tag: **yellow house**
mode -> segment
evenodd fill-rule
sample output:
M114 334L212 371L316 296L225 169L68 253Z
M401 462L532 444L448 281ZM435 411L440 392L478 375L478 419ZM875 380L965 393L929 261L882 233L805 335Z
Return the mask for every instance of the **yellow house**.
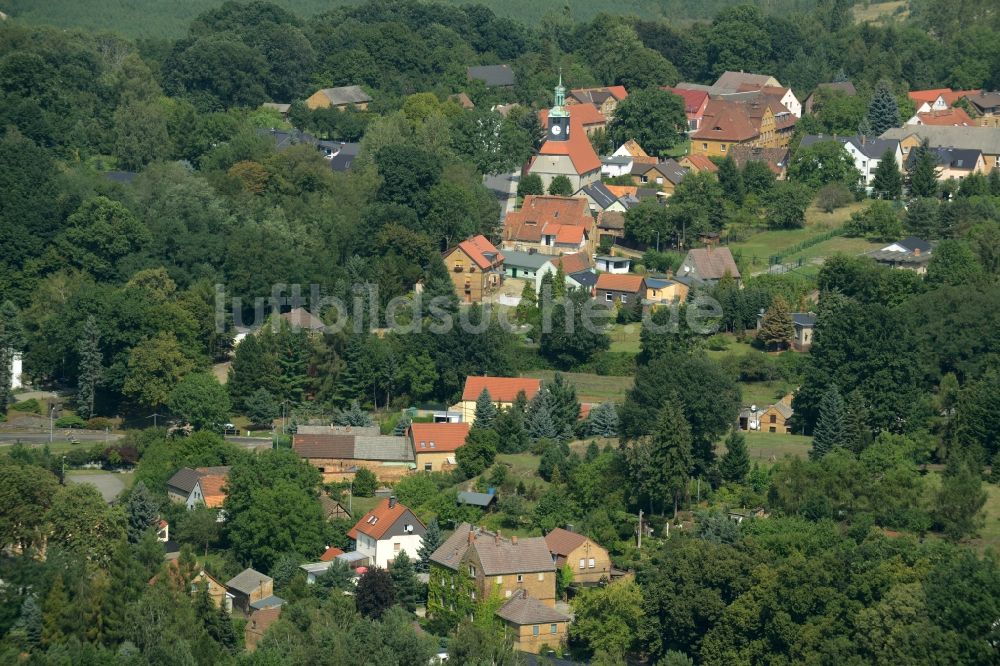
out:
M475 422L476 401L485 389L498 408L509 408L517 398L518 393L523 391L527 400L531 400L541 388L541 380L533 378L519 378L476 376L468 376L463 391L462 400L450 407L449 411L458 412L462 422L471 425Z
M788 422L794 413L791 406L792 395L789 394L780 401L770 406L763 412L759 418L759 427L762 432L790 434L791 430Z
M334 108L340 110L345 110L349 107L359 110L366 110L373 99L358 86L349 86L321 89L306 99L305 104L311 110L326 108Z
M561 528L556 528L544 538L557 567L569 566L573 573L573 582L588 585L599 584L602 580L611 581L611 562L608 551L592 540L584 535Z
M464 444L470 428L470 423L412 423L407 433L414 450L414 456L417 471L446 471L451 469L456 465L455 452Z
M662 278L664 279L646 277L644 283L646 289L644 299L645 301L653 304L664 303L681 303L687 300L689 289L688 285L682 283L671 279Z
M504 257L497 248L482 235L478 235L461 242L444 253L443 259L459 299L467 303L479 302L499 288L502 282Z
M691 135L691 154L698 155L725 157L734 146L743 145L771 148L787 144L787 134L783 131L779 137L775 115L769 102L740 102L720 100L710 100L707 106L699 129Z
M496 612L504 623L506 632L512 636L515 650L538 654L546 647L555 649L565 644L569 618L553 608L529 596L523 591L519 591Z

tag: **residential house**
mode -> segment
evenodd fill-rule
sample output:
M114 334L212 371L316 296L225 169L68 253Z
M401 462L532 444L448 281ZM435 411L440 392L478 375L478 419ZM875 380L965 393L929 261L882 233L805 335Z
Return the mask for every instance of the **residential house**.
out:
M351 519L351 512L341 502L330 497L325 491L320 494L320 503L323 510L325 520L329 521L343 519Z
M704 155L685 155L676 161L681 167L689 171L714 173L718 173L718 166L710 159Z
M319 470L325 483L351 480L360 467L365 467L374 473L379 480L388 482L397 481L415 468L413 451L406 437L396 436L341 434L316 434L296 433L293 437L292 450Z
M464 92L449 95L448 99L454 102L466 110L470 110L475 108L475 105L469 96Z
M599 214L596 223L599 244L609 239L613 242L618 239L624 237L625 218L624 213L615 211L607 210Z
M224 490L228 477L228 473L224 475L209 474L200 476L196 482L191 494L186 502L187 510L192 510L201 505L218 511L218 521L222 522L226 519L222 509L227 495Z
M725 157L730 149L737 145L746 145L773 148L788 144L779 135L774 113L770 105L757 102L742 102L711 99L708 104L700 128L691 134L691 154Z
M625 175L630 175L634 160L631 156L624 155L620 156L616 155L601 158L601 173L602 177L615 178Z
M552 259L553 266L557 269L561 268L566 276L591 269L591 260L589 255L582 253L575 253L573 254L566 254Z
M920 146L923 140L927 140L929 146L933 148L951 148L961 150L980 150L983 156L985 171L989 172L995 167L1000 156L1000 128L992 127L964 127L919 125L908 125L901 128L891 128L881 135L881 139L894 139L900 142L904 165L913 148Z
M870 188L878 167L884 154L888 151L893 154L898 169L903 169L903 156L902 149L898 140L890 139L869 139L863 135L849 136L840 136L808 135L803 137L800 143L800 147L805 147L825 141L834 141L840 143L851 157L860 175L860 181L866 188Z
M931 255L934 246L929 242L914 236L910 236L902 240L894 242L882 248L881 251L887 251Z
M629 139L616 149L612 155L617 156L631 157L635 161L657 162L657 158L647 154L638 142L634 139Z
M714 285L725 276L733 277L740 284L741 276L731 253L728 247L716 247L710 245L704 248L694 248L689 250L676 274L680 278L689 278L697 282L709 285Z
M765 163L779 181L786 179L790 153L789 148L766 148L744 145L738 145L731 148L728 155L741 170L749 161L757 161Z
M324 331L326 327L325 323L319 318L304 308L298 307L277 316L294 329L304 329L310 332L317 332Z
M910 91L907 95L915 103L917 113L946 110L961 98L970 97L982 94L983 90L953 90L949 88L941 88L928 90Z
M574 89L570 91L566 99L566 106L571 107L576 105L591 104L606 118L610 120L614 117L618 104L629 95L623 86L609 86L607 87Z
M596 282L598 278L598 274L592 269L585 270L567 274L567 284L573 288L577 289L581 289L585 291L593 297L596 295Z
M549 110L541 110L540 115L541 124L546 128L546 138L538 152L527 165L526 172L538 175L541 179L544 187L548 188L554 178L561 175L569 179L573 192L600 179L602 164L591 144L582 121L584 115L572 112L573 106L565 107L565 89L560 81L555 90L555 105Z
M583 197L587 199L591 211L595 214L599 214L604 211L613 211L624 212L626 209L625 205L599 180L587 186L582 188L575 193L573 197Z
M687 129L690 133L699 129L709 100L709 95L707 91L678 88L672 88L664 85L661 89L679 96L684 100L685 112L687 119Z
M459 422L460 423L412 423L409 428L408 435L414 451L416 467L417 471L449 471L455 467L455 452L464 445L471 424Z
M662 162L654 163L634 163L631 174L636 185L652 185L657 187L667 196L671 195L677 187L683 180L688 171L673 159L668 159Z
M365 555L375 566L386 568L402 552L406 552L412 561L419 559L419 552L426 527L409 508L398 502L394 495L382 500L370 511L362 517L348 533L348 537L355 540L355 551Z
M562 197L550 195L529 195L524 198L521 208L507 214L504 223L502 244L505 250L535 251L541 254L554 255L579 252L591 253L593 249L594 219L590 211L587 199L582 197Z
M613 304L617 306L628 306L641 301L646 292L643 276L630 274L599 273L595 286L596 292L596 299L601 303Z
M166 580L176 591L182 591L186 588L192 596L196 596L204 589L215 607L224 609L228 612L232 612L233 604L233 596L221 582L203 570L201 570L188 581L181 571L177 560L173 559L166 564L165 571L152 577L148 582L152 586L164 575Z
M760 428L763 432L788 434L791 433L791 428L788 422L794 414L793 410L791 406L792 395L790 393L780 401L770 406L762 412L759 418L760 422Z
M910 125L962 126L980 126L963 108L954 107L944 110L935 110L915 113L905 124Z
M613 274L628 274L631 268L631 258L627 257L623 257L606 255L599 255L595 257L596 268L599 272Z
M368 106L372 99L359 85L329 88L319 90L305 100L305 105L311 110L330 108L344 110L351 108L358 110L367 110Z
M324 551L320 557L318 561L325 562L330 562L334 560L344 553L342 549L332 546L328 546Z
M361 144L356 142L340 142L339 145L334 146L332 150L327 154L327 158L330 162L331 169L338 172L346 172L350 170L360 151Z
M477 235L461 242L443 254L443 259L459 299L467 303L482 302L483 298L493 293L501 286L502 280L504 256L484 235Z
M789 314L793 322L794 332L791 347L794 351L804 352L809 350L811 346L817 318L815 314L811 312L794 312ZM765 311L761 310L758 315L757 320L757 330L762 328Z
M604 581L610 581L612 569L610 557L607 550L586 536L563 528L557 528L545 535L545 542L558 569L568 566L573 570L573 584L594 585Z
M710 88L713 93L731 93L740 92L748 89L757 90L767 87L781 87L780 81L769 75L730 71L724 71Z
M464 386L461 401L450 407L449 411L461 413L461 421L472 425L475 421L475 411L476 401L485 389L498 408L510 408L517 398L518 393L523 392L527 400L531 400L539 391L541 387L541 380L534 378L521 378L478 376L468 376Z
M542 277L548 273L555 273L555 268L552 262L553 256L533 251L505 250L504 259L505 277L530 281L534 286L536 294L539 290Z
M190 510L197 503L192 500L192 495L198 486L198 481L205 476L226 478L231 467L225 466L217 466L215 467L202 467L193 469L185 467L178 470L167 482L167 497L173 502L186 504ZM200 501L202 492L199 488L196 501ZM208 485L213 486L211 481Z
M674 279L647 276L644 281L646 291L644 297L644 302L650 304L663 304L682 303L686 301L689 293L689 285Z
M607 118L593 103L582 103L571 105L567 103L566 107L570 114L571 119L573 119L581 125L588 137L599 131L606 130L608 122ZM545 112L543 110L543 126L545 122L544 117Z
M921 275L926 274L927 268L932 256L933 247L930 242L911 236L903 240L892 243L878 250L868 252L866 255L877 263L886 267L914 271Z
M514 648L519 651L535 654L539 654L546 648L556 648L566 643L570 618L559 611L533 598L523 591L518 591L496 612L506 626L507 633L513 637Z
M467 68L467 76L469 80L477 80L483 82L487 88L500 87L513 87L516 83L516 78L513 69L507 64L501 64L497 65L473 66Z
M976 113L977 121L980 126L987 127L1000 127L1000 92L983 92L977 95L970 96L966 98Z
M857 92L853 84L849 81L820 83L805 100L802 105L804 113L811 114L814 112L814 107L819 98L822 98L824 92L831 92L838 91L847 96L856 96Z
M249 567L224 584L233 597L233 607L239 610L245 615L249 616L256 607L268 608L282 605L283 601L273 595L273 579L270 577Z
M935 157L938 169L937 178L942 181L952 179L961 180L972 173L985 173L986 165L982 152L977 149L960 149L948 147L933 147L929 150ZM912 151L908 161L912 160Z
M291 105L287 103L278 103L266 102L261 105L261 109L271 110L276 112L281 115L282 118L287 120Z
M246 651L250 652L254 651L271 625L279 619L283 608L278 607L256 610L251 613L244 630Z

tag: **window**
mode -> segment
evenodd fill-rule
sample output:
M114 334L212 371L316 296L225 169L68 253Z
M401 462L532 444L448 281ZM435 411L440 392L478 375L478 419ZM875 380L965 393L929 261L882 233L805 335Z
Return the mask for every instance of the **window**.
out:
M613 295L610 293L606 293L606 301L608 302L612 302L613 300Z
M774 433L776 432L776 428L774 426L770 426L772 427L769 427L769 432Z
M557 632L557 624L552 623L554 624L550 624L550 634L556 634Z
M777 421L776 415L772 414L771 416L770 414L770 423L776 423Z
M503 580L503 576L501 575L499 575L495 577L495 580L496 584L502 584Z
M435 447L435 442L431 441L429 444L429 447L432 449L436 448Z
M475 566L471 565L469 565L469 575L475 578L476 574L476 570Z
M516 578L516 582L518 583L522 583L523 581L523 575L521 574L517 574Z
M580 558L579 563L579 567L581 570L586 568L586 562L585 558Z
M596 565L595 558L590 558L588 564L589 568L595 568Z
M620 298L621 303L623 303L623 304L628 302L628 297L626 294L622 294Z
M534 636L538 636L540 634L540 630L539 625L534 625L533 628L533 634Z
M544 574L543 572L539 572L538 575L538 581L544 581Z
M726 144L720 144L720 151L724 153L725 151L726 153Z
M707 143L703 143L702 145L704 150L706 150L708 149L708 145Z
M397 553L399 552L401 548L401 544L397 542L393 542L393 551Z
M426 448L426 442L422 441L420 443L420 448L422 449Z
M429 463L429 462L424 464L424 471L428 472L432 471L432 463Z
M643 175L641 176L640 177L640 182L643 183L648 183L648 176L644 175Z
M512 591L508 589L508 590L505 591L505 596L506 598L510 598L512 595Z

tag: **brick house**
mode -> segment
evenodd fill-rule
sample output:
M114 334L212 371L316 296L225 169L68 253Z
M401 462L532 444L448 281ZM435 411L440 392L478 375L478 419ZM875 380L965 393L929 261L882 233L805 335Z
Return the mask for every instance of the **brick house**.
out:
M233 596L233 607L241 611L248 616L258 607L273 607L280 606L284 601L273 595L273 582L272 578L251 568L247 568L239 574L226 582L225 586Z
M443 259L454 286L458 298L466 303L481 302L483 298L497 290L502 283L503 271L503 255L484 235L478 235L461 242L443 254Z
M357 434L297 434L293 436L292 450L319 470L325 483L352 479L359 468L364 467L373 472L380 481L392 482L400 479L414 468L413 450L407 437Z
M568 565L573 571L573 582L587 585L598 584L602 579L610 581L612 565L608 551L592 540L584 535L561 528L556 528L545 536L545 542L558 569Z

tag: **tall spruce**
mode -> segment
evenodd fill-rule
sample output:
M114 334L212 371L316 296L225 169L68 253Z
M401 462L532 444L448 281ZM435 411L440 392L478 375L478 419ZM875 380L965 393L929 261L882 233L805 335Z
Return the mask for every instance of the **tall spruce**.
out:
M348 410L338 410L333 417L333 421L335 425L343 426L362 427L372 426L373 422L369 413L363 410L357 400L353 400Z
M873 138L880 136L889 129L896 127L900 124L900 117L898 104L890 84L883 80L877 84L870 103L867 116L869 136Z
M881 156L872 181L872 193L876 198L887 199L898 199L902 194L903 179L895 158L895 153L891 150L887 149Z
M496 405L493 401L488 390L485 387L476 400L475 415L475 424L477 427L489 429L494 427L498 412Z
M580 414L581 406L577 398L575 387L566 380L565 375L557 372L551 382L547 382L544 389L545 395L543 399L547 402L550 408L554 424L562 439L567 440L571 439Z
M18 626L23 629L28 646L33 648L39 646L42 636L42 628L43 622L42 611L35 595L33 593L26 596L21 606L18 622Z
M854 390L845 397L844 428L844 444L854 452L859 453L869 446L872 440L872 434L867 424L868 413L864 403L864 399L858 390Z
M759 335L760 339L768 349L785 349L794 338L795 330L789 307L784 298L780 296L776 296L764 314Z
M534 442L544 439L550 439L554 440L559 439L560 434L554 422L549 405L543 400L532 406L527 422L526 427L529 438Z
M726 441L726 452L719 461L719 472L725 481L741 483L745 480L750 469L750 459L744 434L734 430L728 437Z
M691 431L676 395L668 395L658 414L652 435L639 438L629 444L625 451L629 472L637 491L646 497L652 513L658 500L662 511L665 501L672 501L674 514L676 516L679 504L686 491L689 478L694 466Z
M717 177L725 197L730 201L737 206L741 206L745 197L745 187L742 174L731 157L727 157L719 163Z
M153 527L159 516L160 507L159 503L141 479L136 484L129 495L125 505L126 513L128 538L131 543L137 543L146 531Z
M79 414L89 419L95 415L95 405L96 391L103 377L102 356L100 348L100 331L95 316L89 315L85 322L78 343L77 351L79 356L77 389L77 406Z
M428 523L417 554L418 558L416 565L417 570L421 572L428 572L430 557L444 541L437 519L435 518Z
M591 409L588 416L587 429L587 434L592 436L607 437L617 437L619 424L617 409L614 403L608 402L604 402Z
M936 197L938 183L937 178L937 163L935 155L930 148L926 138L921 144L913 149L910 154L907 176L910 197Z
M848 434L846 430L845 405L842 397L836 386L830 386L823 395L820 401L818 415L814 431L814 437L809 456L814 459L820 459L835 448L849 443Z

